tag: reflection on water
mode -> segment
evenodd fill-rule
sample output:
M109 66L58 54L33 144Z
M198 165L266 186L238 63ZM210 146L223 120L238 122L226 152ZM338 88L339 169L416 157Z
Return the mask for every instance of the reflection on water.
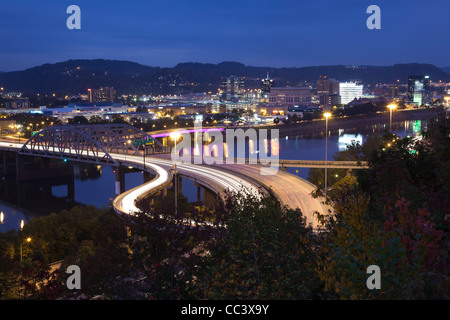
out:
M25 222L28 220L23 210L14 206L12 204L0 201L0 232L5 232L11 229L15 229L16 230L20 229L20 225L22 220Z
M14 175L3 177L0 181L0 211L3 212L3 222L0 222L0 232L4 232L10 229L18 230L22 219L26 222L32 218L71 208L75 206L92 205L100 208L109 205L115 195L114 184L115 179L113 169L109 166L104 167L97 165L82 163L74 163L74 174L70 176L59 177L46 179L30 180L17 182ZM143 183L142 172L131 172L126 174L126 188L130 189Z
M325 160L325 132L319 132L321 133L289 136L284 139L280 140L280 158L285 159L318 160ZM328 160L333 160L332 156L338 151L345 150L344 146L350 144L354 141L363 144L368 136L376 134L383 135L389 127L384 124L372 125L355 128L351 128L332 130L328 131ZM419 134L426 129L427 122L418 120L419 121L405 121L392 124L393 133L401 137L412 136Z
M321 133L291 136L286 139L280 140L280 159L311 160L325 160L325 132L319 132ZM351 144L352 140L361 144L365 142L368 136L376 134L383 135L389 128L389 124L380 124L376 125L370 125L359 127L334 130L330 130L328 134L328 141L327 160L333 160L333 156L336 152L345 150L346 145ZM415 121L392 122L392 132L401 137L412 136L418 135L426 129L428 122L419 120ZM287 171L306 179L308 175L309 168L288 168Z
M341 134L343 135L339 135L338 142L338 147L339 151L344 151L348 148L346 147L353 144L358 144L362 145L363 143L363 136L360 134L357 135L353 134Z
M78 163L74 163L74 175L70 177L30 181L17 183L14 177L0 180L0 210L3 214L3 222L0 222L0 232L4 232L10 229L18 230L22 219L26 222L34 216L46 215L52 212L57 212L78 205L93 205L97 207L108 206L115 196L115 177L112 167ZM280 159L319 160L325 160L325 131L314 134L287 136L278 141ZM383 135L390 125L384 124L366 126L328 131L328 160L333 160L333 156L336 152L344 150L353 141L363 144L368 136L375 134ZM402 137L416 135L426 129L427 121L415 121L393 122L392 127L394 133ZM131 172L126 174L125 183L128 190L143 183L142 172ZM196 187L192 181L183 179L183 194L191 201L196 201ZM303 178L307 178L309 169L305 168L287 168L288 172L298 175Z

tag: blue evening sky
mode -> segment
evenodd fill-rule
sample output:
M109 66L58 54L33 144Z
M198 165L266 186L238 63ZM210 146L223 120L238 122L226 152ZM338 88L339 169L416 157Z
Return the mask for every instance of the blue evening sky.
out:
M435 64L440 67L449 66L450 41L448 37L450 26L450 0L409 1L403 0L225 0L69 0L0 0L0 71L21 70L46 63L53 63L73 59L92 59L96 58L128 60L152 66L170 67L182 62L194 62L217 63L224 61L237 61L248 65L281 67L343 64L364 65L387 65L414 62ZM370 30L366 28L367 7L374 4L381 8L381 30ZM74 4L81 8L81 30L67 30L67 7Z

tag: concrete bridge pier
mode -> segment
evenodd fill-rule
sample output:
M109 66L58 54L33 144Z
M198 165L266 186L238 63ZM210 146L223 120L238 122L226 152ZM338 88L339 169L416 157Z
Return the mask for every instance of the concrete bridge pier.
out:
M202 191L200 186L197 186L197 200L198 202L202 201Z
M115 194L118 195L124 192L125 192L125 176L123 168L120 166L118 166L114 168L115 178Z
M179 175L176 176L177 182L177 190L178 194L182 194L182 177Z
M149 198L150 204L153 207L155 203L155 201L162 201L164 197L166 197L168 192L167 188L164 188Z
M202 187L196 182L195 181L194 186L198 187L197 188L197 202L201 202L202 200Z
M143 171L143 183L147 183L148 182L152 179L152 175L149 172Z
M20 154L16 154L16 174L17 180L21 180L22 175L24 171L24 157L19 155Z
M203 202L205 206L206 207L210 209L214 209L218 199L218 196L214 193L206 188L204 188L203 191Z
M155 200L162 201L163 198L167 196L168 190L167 188L163 188L153 196L149 199L151 199L151 204L153 207Z
M2 154L2 172L3 176L9 175L11 174L12 175L16 173L15 166L15 154L17 153L13 152L3 151Z
M7 174L7 154L6 152L2 152L2 160L3 158L2 167L2 172L4 176Z

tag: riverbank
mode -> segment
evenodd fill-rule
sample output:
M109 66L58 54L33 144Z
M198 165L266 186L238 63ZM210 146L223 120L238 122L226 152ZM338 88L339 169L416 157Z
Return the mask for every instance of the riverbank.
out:
M330 131L335 130L385 123L389 126L389 119L390 115L388 111L384 113L341 118L330 118L328 121L328 128ZM274 129L279 129L279 136L319 133L325 130L325 119L322 120L304 121L303 122L287 124L280 124L276 126L271 125L259 128ZM440 113L440 111L436 109L421 109L417 110L412 110L394 111L392 121L395 122L415 120L429 120L437 117Z

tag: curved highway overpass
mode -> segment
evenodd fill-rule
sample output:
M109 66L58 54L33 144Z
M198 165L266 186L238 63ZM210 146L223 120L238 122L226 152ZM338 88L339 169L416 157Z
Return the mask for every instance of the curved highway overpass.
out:
M259 166L244 164L233 164L209 166L179 163L177 167L177 174L193 180L216 193L219 197L224 198L227 190L233 192L246 192L258 196L269 191L275 195L283 205L293 209L299 208L306 217L308 223L312 223L316 228L316 220L313 216L313 211L318 211L324 214L331 208L324 205L320 199L313 198L310 193L316 188L305 180L281 170L274 176L261 176ZM108 154L122 166L132 166L138 169L151 172L156 176L151 181L118 195L113 202L114 209L119 213L132 214L138 211L134 201L150 194L158 192L170 185L173 177L173 163L169 155L159 156L145 156L145 165L143 156L115 153ZM23 145L16 142L9 142L1 141L0 149L12 151L18 151ZM56 158L63 157L58 154L54 154Z
M329 210L333 211L332 207L324 204L324 198L315 198L310 194L317 188L308 181L288 172L279 169L275 175L261 175L261 165L239 164L240 163L225 164L206 165L202 168L214 169L220 171L222 176L228 174L239 177L252 183L257 186L259 190L266 190L277 198L283 206L293 209L300 209L302 213L306 218L308 223L312 223L313 227L317 227L317 220L314 216L314 212L319 212L322 214L328 214ZM171 155L165 154L152 157L152 161L159 161L163 159L170 161Z
M220 197L224 199L226 195L226 191L235 192L243 191L257 196L265 191L255 182L251 182L241 176L235 175L231 173L227 173L212 167L206 167L197 165L185 164L177 164L177 174L193 180L216 193ZM124 213L131 214L138 210L134 204L135 200L147 195L157 192L171 184L173 173L173 164L172 160L146 156L145 169L157 175L152 181L125 192L117 196L113 203L115 210ZM135 156L119 154L111 154L115 159L120 161L121 164L135 167L144 171L144 162L142 156Z

